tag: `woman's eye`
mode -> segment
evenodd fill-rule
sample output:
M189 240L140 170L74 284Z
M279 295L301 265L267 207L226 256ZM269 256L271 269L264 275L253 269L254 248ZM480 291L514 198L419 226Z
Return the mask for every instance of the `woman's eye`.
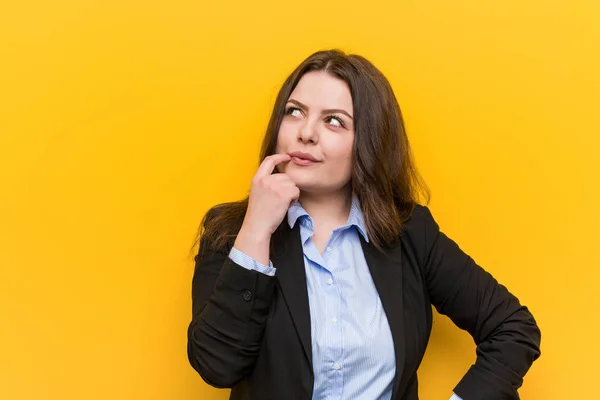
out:
M342 127L344 126L342 122L339 118L335 117L329 117L328 119L328 123L333 126L336 127Z
M297 108L291 108L288 110L288 114L294 117L298 118L302 116L302 111Z

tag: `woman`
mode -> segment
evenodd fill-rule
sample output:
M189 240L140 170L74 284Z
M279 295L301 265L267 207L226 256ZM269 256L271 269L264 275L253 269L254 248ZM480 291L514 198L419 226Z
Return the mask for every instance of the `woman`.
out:
M426 348L432 325L432 306L474 337L478 359L455 388L453 398L468 400L519 399L517 392L529 367L539 356L540 331L527 308L440 231L428 208L417 203L419 194L429 194L414 166L399 106L387 79L365 58L336 51L325 51L312 54L288 77L278 95L262 147L260 166L252 180L249 196L242 201L215 206L204 216L193 282L193 318L188 331L188 353L191 366L212 386L232 389L230 399L418 399L417 370Z

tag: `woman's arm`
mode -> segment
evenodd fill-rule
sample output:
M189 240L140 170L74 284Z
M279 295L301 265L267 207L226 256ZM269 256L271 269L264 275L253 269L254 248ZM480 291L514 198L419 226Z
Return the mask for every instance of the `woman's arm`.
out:
M424 227L423 266L431 302L440 313L448 316L460 328L469 332L477 345L475 362L453 391L464 400L495 400L520 399L517 390L522 384L523 378L532 364L540 355L540 344L541 334L534 318L525 306L521 305L518 299L499 283L487 272L475 263L473 259L462 251L457 244L442 233L427 207L421 207L416 211L423 213Z
M273 154L263 160L252 180L245 217L229 256L210 247L207 240L200 239L200 252L197 256L192 288L193 300L193 318L188 330L188 357L191 364L206 382L216 387L232 387L250 373L258 355L275 287L275 270L269 259L271 237L283 220L291 203L298 200L300 192L290 177L282 173L272 174L277 165L290 161L291 157L287 154ZM214 216L212 208L206 216L205 225Z
M248 375L252 369L259 351L265 325L268 314L275 285L275 278L266 274L252 270L233 261L227 254L210 249L205 240L201 240L199 254L195 257L196 262L192 285L193 302L192 306L193 316L188 331L188 358L193 367L207 383L215 387L224 388L231 387Z

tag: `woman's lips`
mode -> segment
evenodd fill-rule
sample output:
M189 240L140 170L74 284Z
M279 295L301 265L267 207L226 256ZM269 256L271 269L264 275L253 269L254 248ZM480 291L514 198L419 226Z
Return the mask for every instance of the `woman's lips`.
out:
M309 166L315 164L317 164L318 163L310 160L297 157L293 156L292 158L291 156L291 161L295 164L301 166Z

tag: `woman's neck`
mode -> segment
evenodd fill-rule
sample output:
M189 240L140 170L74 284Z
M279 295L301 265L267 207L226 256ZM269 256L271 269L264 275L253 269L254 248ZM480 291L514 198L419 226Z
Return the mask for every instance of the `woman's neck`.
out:
M319 193L318 194L302 192L300 196L299 201L302 206L310 216L317 226L324 229L334 229L345 224L348 218L352 202L352 194L351 190L345 189L339 191L325 194Z

